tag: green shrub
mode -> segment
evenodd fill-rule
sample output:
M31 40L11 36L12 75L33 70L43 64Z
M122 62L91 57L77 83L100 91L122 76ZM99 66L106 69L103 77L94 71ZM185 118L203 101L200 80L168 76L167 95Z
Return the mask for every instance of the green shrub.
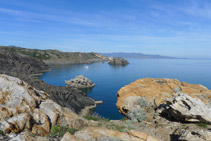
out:
M134 122L141 122L145 120L146 118L146 114L144 110L140 108L135 108L132 112L128 112L127 114L128 118L129 118Z
M198 123L200 124L196 124L200 127L203 128L207 128L207 124L203 123Z
M61 137L67 132L71 133L69 134L74 134L77 130L78 132L78 129L65 127L66 126L60 126L56 125L52 127L51 130L50 136L55 137Z
M4 133L1 129L0 131L0 135L4 135Z
M32 133L30 135L31 137L35 137L37 135Z
M105 118L101 116L97 113L93 113L92 115L88 115L83 117L88 120L92 120L96 121L103 120L109 122L110 120Z
M120 132L125 132L125 128L127 127L123 126L122 126L111 123L111 124L106 125L106 129L107 128L119 131Z
M102 123L98 123L98 125L100 128L103 124Z
M66 130L68 131L66 132L68 132L73 135L76 131L77 131L79 130L74 128L70 128Z

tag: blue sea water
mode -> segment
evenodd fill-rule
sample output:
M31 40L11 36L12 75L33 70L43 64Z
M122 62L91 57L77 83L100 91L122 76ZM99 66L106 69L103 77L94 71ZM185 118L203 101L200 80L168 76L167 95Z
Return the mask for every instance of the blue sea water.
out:
M211 90L211 60L201 60L179 59L127 59L131 63L126 66L114 66L110 65L106 62L99 62L91 64L68 65L62 66L54 66L50 72L46 72L42 76L38 76L47 83L52 85L61 86L65 86L65 81L73 78L78 75L83 75L93 81L96 85L94 88L86 91L87 95L95 100L102 100L105 102L98 106L95 111L105 118L114 119L121 119L123 116L119 112L115 104L117 100L116 96L119 89L124 86L129 84L137 79L149 77L152 78L172 78L194 84L202 84Z

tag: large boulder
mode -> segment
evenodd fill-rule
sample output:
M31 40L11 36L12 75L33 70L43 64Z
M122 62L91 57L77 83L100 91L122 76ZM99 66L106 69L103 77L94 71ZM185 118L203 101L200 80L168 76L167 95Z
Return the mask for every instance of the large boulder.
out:
M164 104L162 106L161 104L162 112L162 113L168 115L167 117L170 118L174 119L178 121L190 122L207 123L211 124L211 106L208 104L206 104L199 99L197 98L193 98L185 94L177 93L179 94L176 94L171 98L166 99Z
M84 75L80 75L76 77L75 78L68 81L65 81L67 87L74 88L91 88L95 86L97 84L95 84L90 80L86 77L82 76Z
M128 61L123 58L112 58L109 62L110 65L125 65L129 64Z
M173 79L157 79L147 78L143 79L140 79L126 86L125 86L118 91L117 98L118 98L117 103L116 102L117 107L122 114L126 115L128 111L130 111L136 107L138 102L140 105L140 98L142 99L141 101L146 101L153 107L158 107L159 105L164 103L164 99L173 97L174 94L180 92L180 93L184 93L194 98L199 98L202 102L206 103L210 103L211 99L211 91L205 87L201 85L191 84L184 82L180 82L179 80Z

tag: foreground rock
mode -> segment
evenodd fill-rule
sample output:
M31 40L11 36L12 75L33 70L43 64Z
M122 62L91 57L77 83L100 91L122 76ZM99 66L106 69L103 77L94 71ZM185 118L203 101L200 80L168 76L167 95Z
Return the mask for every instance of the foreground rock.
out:
M0 130L7 134L12 133L19 133L26 129L26 130L30 130L33 134L42 136L46 136L50 131L51 127L57 124L63 125L67 126L71 128L79 128L88 125L87 121L84 120L77 115L71 110L67 108L61 106L49 99L49 95L47 93L38 90L29 85L25 82L17 78L5 75L0 75Z
M211 91L205 87L201 85L190 84L185 82L181 82L175 79L158 79L147 78L143 79L140 79L122 88L118 91L117 97L118 99L116 104L120 112L125 115L130 109L134 109L137 105L137 100L138 102L141 97L141 101L146 100L152 107L156 107L164 103L164 99L173 97L174 94L178 92L187 94L188 95L195 98L198 98L205 103L210 103L211 97Z
M75 78L68 81L65 81L66 86L72 88L91 88L95 86L97 84L95 84L90 80L86 77L82 76L84 75L80 75L76 77Z
M190 84L173 79L157 79L147 78L138 80L124 87L119 90L117 96L118 100L116 104L120 112L130 119L131 122L138 124L141 126L144 124L143 132L150 134L166 141L172 140L195 140L199 141L204 140L210 140L210 133L209 129L211 129L211 109L210 105L211 99L211 91L202 85L198 85Z
M50 85L48 84L36 77L33 77L19 73L11 73L7 72L6 74L19 78L38 90L43 91L49 94L49 98L61 106L69 108L75 112L79 114L80 114L81 110L86 108L87 110L87 107L95 107L95 102L92 98L88 97L80 90L71 88L56 86Z
M114 58L110 60L109 63L109 64L114 65L125 65L129 64L128 61L123 58Z
M65 135L62 140L64 141L69 139L70 140L79 140L83 141L92 140L100 140L102 141L113 140L130 141L128 140L135 141L160 141L154 137L153 137L142 132L138 132L138 131L131 130L125 133L114 130L104 128L100 127L87 127L77 132L73 135L76 137L70 136L72 135L65 134Z
M162 105L162 114L167 114L168 118L170 118L174 119L178 121L190 122L205 123L211 123L211 106L207 104L206 104L199 99L197 98L193 98L185 94L176 94L171 98L169 98L165 100L165 104Z

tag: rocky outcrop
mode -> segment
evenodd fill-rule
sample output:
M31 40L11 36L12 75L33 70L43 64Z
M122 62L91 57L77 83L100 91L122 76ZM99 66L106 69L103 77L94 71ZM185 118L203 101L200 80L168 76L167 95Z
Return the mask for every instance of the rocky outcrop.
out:
M25 82L17 78L5 75L0 75L0 129L5 133L19 133L26 129L31 130L32 133L36 135L45 136L50 132L51 127L57 124L63 125L67 126L71 128L79 128L88 125L87 121L80 117L71 110L67 108L61 106L49 99L49 95L47 93L38 90L29 85Z
M120 112L129 118L133 122L137 124L144 124L145 122L144 132L155 136L161 139L166 140L209 140L210 136L209 130L211 126L210 118L211 112L210 113L211 107L210 106L211 98L211 91L205 87L201 85L190 84L185 82L181 82L177 80L173 79L160 79L145 78L136 81L124 87L119 90L117 96L118 100L117 102L117 106Z
M27 75L36 74L49 70L49 67L43 62L42 61L35 58L29 56L25 56L18 54L18 53L7 50L7 48L1 48L0 46L0 73L3 72L15 72L22 73Z
M91 98L87 97L81 90L70 88L64 87L54 86L47 84L43 81L35 77L33 77L19 73L10 73L8 72L6 73L10 75L19 78L38 90L43 91L49 94L49 98L61 106L70 108L70 109L79 114L83 108L90 107L90 106L94 107L95 105L95 101Z
M211 106L208 104L206 104L199 99L197 98L193 98L185 94L177 93L179 94L176 94L171 98L166 99L164 104L162 106L161 110L163 114L167 114L168 116L168 118L170 118L174 119L178 121L190 122L205 123L211 123Z
M129 64L128 61L123 58L112 58L109 62L110 65L125 65Z
M198 98L205 103L210 103L211 97L211 91L205 87L201 85L190 84L185 82L181 82L175 79L158 79L147 78L143 79L140 79L122 88L118 91L117 97L118 99L116 104L118 108L121 113L126 115L127 111L129 111L132 107L136 106L136 102L139 98L143 98L150 104L154 107L156 107L164 103L164 99L173 97L174 94L178 92L187 94L188 95L194 98ZM133 100L129 100L129 105L127 99L130 99L131 96ZM134 96L135 98L136 100L134 100Z
M68 81L65 81L66 87L75 88L91 88L95 86L97 84L95 84L90 80L86 77L82 76L84 75L80 75L76 77L75 78Z

